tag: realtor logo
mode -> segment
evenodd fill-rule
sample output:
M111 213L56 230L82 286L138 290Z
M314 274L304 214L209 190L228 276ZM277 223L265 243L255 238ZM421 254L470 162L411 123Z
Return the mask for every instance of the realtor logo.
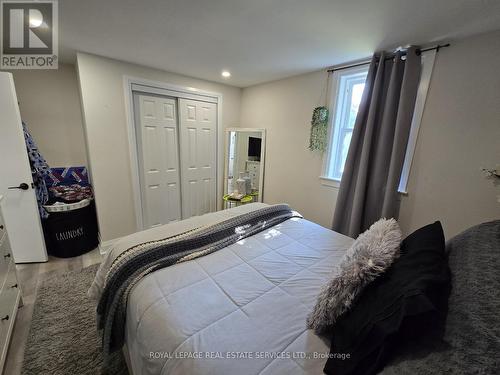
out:
M2 22L0 43L0 68L5 69L58 69L58 37L57 0L49 1L29 1L1 0L1 14L0 18Z

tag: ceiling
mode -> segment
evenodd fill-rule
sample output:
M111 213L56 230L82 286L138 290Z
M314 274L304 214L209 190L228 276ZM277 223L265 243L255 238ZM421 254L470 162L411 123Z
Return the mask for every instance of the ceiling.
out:
M448 41L456 38L500 28L500 1L492 0L253 0L60 0L59 14L61 53L63 61L74 61L75 51L83 51L190 76L244 87L367 57L375 50L410 44L427 44L438 41ZM220 74L226 68L233 76L225 80Z

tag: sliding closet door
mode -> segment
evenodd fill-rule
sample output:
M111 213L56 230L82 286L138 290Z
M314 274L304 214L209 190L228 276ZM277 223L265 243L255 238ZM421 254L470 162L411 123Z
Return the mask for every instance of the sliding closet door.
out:
M217 142L216 135L217 113L217 104L185 99L179 99L179 107L181 142L181 164L182 186L182 217L187 218L193 216L215 211L216 207L216 148Z
M179 169L179 159L176 100L171 98L136 94L136 102L139 108L139 118L136 122L139 128L137 129L140 172L144 228L150 228L181 219L181 195Z

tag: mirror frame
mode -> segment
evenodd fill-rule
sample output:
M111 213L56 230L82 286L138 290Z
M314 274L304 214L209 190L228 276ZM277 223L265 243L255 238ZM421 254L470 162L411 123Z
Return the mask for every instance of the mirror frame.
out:
M257 202L263 202L264 190L264 178L265 162L266 140L266 129L262 128L225 128L225 141L224 156L223 191L225 196L227 193L227 187L229 159L229 148L230 132L260 132L262 141L261 150L260 163L260 167L259 174L260 172L259 185L259 193Z

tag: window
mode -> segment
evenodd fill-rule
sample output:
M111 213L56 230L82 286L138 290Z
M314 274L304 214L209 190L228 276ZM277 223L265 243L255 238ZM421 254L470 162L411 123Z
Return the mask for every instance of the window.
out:
M338 187L344 168L354 125L366 79L368 71L368 65L357 67L338 71L332 76L330 112L330 137L328 151L325 155L323 176L321 177L326 185ZM405 157L398 192L406 193L410 170L426 99L434 65L436 50L422 52L422 69L420 79Z
M368 65L361 68L346 69L335 74L332 81L332 102L330 106L330 117L331 125L329 148L326 162L324 178L332 180L340 181L343 171L355 122L366 80L368 69Z

